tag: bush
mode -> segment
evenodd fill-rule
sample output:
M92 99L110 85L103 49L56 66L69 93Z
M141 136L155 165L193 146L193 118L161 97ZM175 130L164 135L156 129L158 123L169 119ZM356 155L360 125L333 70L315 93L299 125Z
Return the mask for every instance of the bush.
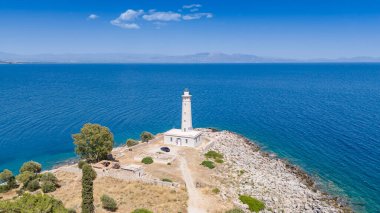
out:
M174 182L172 180L167 178L164 178L160 180L163 180L161 181L168 182Z
M244 213L244 211L240 209L236 208L229 210L224 213Z
M218 163L222 163L225 162L221 159L215 159L215 162Z
M102 207L107 210L112 211L116 211L117 209L117 204L115 200L107 195L102 195L101 197Z
M0 193L4 193L9 191L11 189L7 186L9 185L0 185Z
M133 213L154 213L152 211L145 209L137 209L132 212Z
M215 167L215 166L213 162L211 161L204 161L200 164L202 165L210 169L216 168Z
M8 182L13 176L13 174L10 170L6 169L4 169L3 172L0 173L0 183Z
M66 213L76 213L76 210L74 209L68 209L68 212Z
M223 159L223 155L215 151L211 151L213 150L209 151L205 154L205 157L215 159L215 160L218 159Z
M141 133L140 137L142 142L148 142L148 141L153 139L154 137L152 133L145 131Z
M83 165L86 164L87 164L87 162L83 160L80 160L78 163L78 168L81 169L82 169Z
M145 164L152 164L153 162L153 161L152 157L147 157L143 158L141 162Z
M33 161L28 161L30 162L25 162L22 166L19 171L21 173L28 171L32 173L37 173L41 172L42 166L41 168L41 164L38 163Z
M39 189L40 187L40 185L38 179L34 179L34 180L29 181L26 186L26 188L28 191L33 192Z
M40 181L43 182L49 182L53 183L56 187L58 184L58 180L54 174L50 172L47 172L40 175Z
M37 176L36 174L29 171L24 171L26 172L20 173L20 174L16 176L17 181L21 183L25 186L29 181L33 180L38 177Z
M79 133L72 135L72 137L76 146L75 151L82 159L86 159L89 162L97 162L102 160L106 160L108 155L111 153L114 143L114 139L113 135L110 130L106 127L102 126L98 124L91 124L89 123L84 125L81 129Z
M255 198L251 197L247 195L240 195L239 198L239 200L243 203L248 205L251 212L258 212L264 209L265 208L265 204L261 201L260 201Z
M42 183L41 187L43 192L46 193L52 192L56 190L56 186L55 183L54 183L50 181L46 181Z
M216 194L217 194L221 191L217 188L213 188L215 189L212 189L212 192Z
M130 147L134 146L138 144L138 141L137 141L133 139L128 139L126 143L127 146Z
M93 181L96 177L96 173L89 164L84 164L82 168L82 213L93 213L95 208L93 202L94 201L93 194Z
M15 200L0 201L0 212L23 212L21 213L28 212L52 212L67 213L68 211L64 207L63 203L61 201L57 200L50 196L41 194L37 194L33 195L28 193L25 193L19 198Z

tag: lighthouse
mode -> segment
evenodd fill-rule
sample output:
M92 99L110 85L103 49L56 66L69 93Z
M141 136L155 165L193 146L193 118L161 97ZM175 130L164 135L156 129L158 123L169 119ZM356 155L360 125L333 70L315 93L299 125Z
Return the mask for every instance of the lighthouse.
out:
M191 99L192 95L190 95L189 89L185 89L181 97L182 97L182 105L181 124L181 128L179 129L172 129L164 133L164 143L170 145L182 146L195 147L201 144L202 140L201 139L202 132L194 130L192 124L192 116Z
M181 130L185 132L190 131L193 129L192 126L192 120L191 101L191 96L188 89L185 89L183 94L182 97L182 117Z

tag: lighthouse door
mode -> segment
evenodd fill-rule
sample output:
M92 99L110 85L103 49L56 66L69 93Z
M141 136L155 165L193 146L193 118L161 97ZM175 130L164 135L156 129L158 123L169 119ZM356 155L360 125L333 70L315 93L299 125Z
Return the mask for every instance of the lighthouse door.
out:
M181 138L177 138L176 143L177 146L181 146L182 145Z

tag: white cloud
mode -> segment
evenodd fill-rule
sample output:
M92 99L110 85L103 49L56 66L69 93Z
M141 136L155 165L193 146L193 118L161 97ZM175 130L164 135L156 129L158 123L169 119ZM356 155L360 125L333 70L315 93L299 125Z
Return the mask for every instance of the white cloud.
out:
M88 17L89 20L94 20L98 18L99 18L99 16L95 14L90 14Z
M128 10L121 14L120 15L119 17L115 19L110 22L112 25L120 27L124 29L140 29L140 27L139 25L135 23L131 23L131 21L133 21L144 13L144 11L142 10L136 10L128 9Z
M179 21L182 15L181 14L169 11L167 12L153 12L149 14L141 16L144 17L142 18L148 21Z
M195 12L199 11L199 8L194 8L190 9L190 12Z
M190 9L195 7L196 8L202 7L202 5L200 4L193 4L189 5L185 5L181 8L188 9Z
M212 18L213 16L213 14L211 13L193 13L195 14L190 14L184 15L182 16L183 20L193 20L200 19L204 17L208 18Z
M140 26L138 24L134 23L126 23L120 22L116 20L112 20L111 23L112 25L117 26L124 29L140 29Z

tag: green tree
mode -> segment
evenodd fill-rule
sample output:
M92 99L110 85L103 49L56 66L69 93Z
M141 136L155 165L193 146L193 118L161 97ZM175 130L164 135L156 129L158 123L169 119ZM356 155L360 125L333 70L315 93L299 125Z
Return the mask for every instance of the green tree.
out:
M44 193L47 193L52 192L56 190L56 184L52 183L54 182L48 181L46 181L42 183L41 188Z
M38 162L30 161L29 162L25 162L22 166L19 171L21 173L28 171L33 173L37 173L41 172L42 166Z
M40 174L39 177L41 182L50 182L54 184L56 186L60 185L58 184L58 180L56 176L53 173L49 172L45 172L47 173Z
M79 133L72 135L74 142L76 146L75 151L82 159L85 159L90 162L97 162L101 160L107 159L107 155L111 153L114 143L114 139L113 135L110 130L106 127L102 126L98 124L92 124L88 123L84 125Z
M6 169L4 169L3 172L0 173L0 183L4 183L9 181L13 176L13 174L10 170Z
M68 211L64 206L61 201L57 200L50 196L41 194L33 194L25 193L19 198L15 200L0 201L0 212L7 212L14 213L18 212L25 213L33 212L60 213L67 213Z
M128 139L126 143L127 146L130 147L134 146L138 144L138 141L137 141L133 139Z
M93 181L94 181L96 177L96 173L89 164L84 164L82 167L82 213L93 213L94 211L94 206L93 201L94 203L93 192Z
M34 173L29 171L24 171L26 172L20 173L20 174L16 176L16 178L18 182L23 184L25 185L30 181L36 178L38 176Z
M26 186L26 187L28 191L33 192L39 189L40 187L40 185L38 179L34 179L34 180L29 181Z
M143 158L141 162L145 164L152 164L154 162L152 158L153 157L147 157Z
M145 209L136 209L131 213L154 213L152 211Z
M153 134L149 132L145 131L141 133L140 137L142 142L147 142L152 139L154 138Z

